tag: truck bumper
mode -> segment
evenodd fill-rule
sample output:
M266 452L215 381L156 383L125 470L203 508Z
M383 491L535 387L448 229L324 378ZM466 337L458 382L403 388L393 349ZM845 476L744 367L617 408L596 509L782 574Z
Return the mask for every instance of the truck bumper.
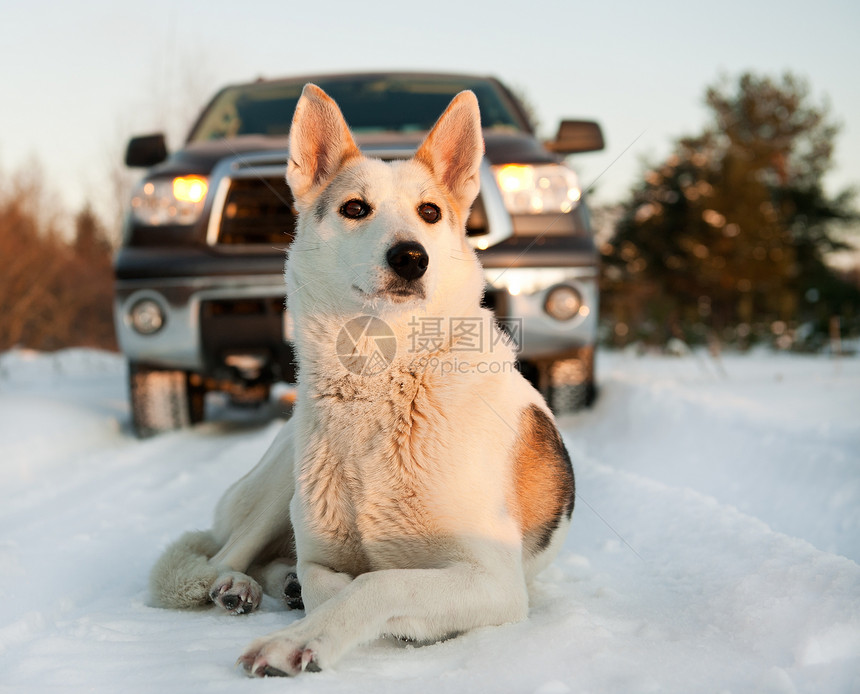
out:
M115 325L120 348L130 361L157 367L186 370L217 379L253 381L294 381L293 351L285 335L287 314L284 309L285 293L282 274L221 277L203 277L159 279L117 279L114 307ZM161 328L150 334L142 334L133 326L132 311L142 301L155 302L163 316Z
M582 348L593 346L596 340L598 321L598 285L595 266L591 266L555 268L513 268L507 269L487 268L484 272L488 287L487 302L494 310L500 322L513 336L518 348L518 358L533 362L546 362L569 357ZM548 297L558 287L571 287L579 295L581 303L578 311L570 318L559 320L551 316L546 309Z

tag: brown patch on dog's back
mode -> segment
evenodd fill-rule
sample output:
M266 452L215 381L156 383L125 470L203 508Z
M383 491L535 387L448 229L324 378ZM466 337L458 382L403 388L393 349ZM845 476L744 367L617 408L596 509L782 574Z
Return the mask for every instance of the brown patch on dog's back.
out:
M525 550L534 555L546 548L563 517L570 517L573 510L575 494L575 484L571 461L555 425L548 415L535 405L531 405L522 412L514 455L514 484L512 504L514 515L521 526Z

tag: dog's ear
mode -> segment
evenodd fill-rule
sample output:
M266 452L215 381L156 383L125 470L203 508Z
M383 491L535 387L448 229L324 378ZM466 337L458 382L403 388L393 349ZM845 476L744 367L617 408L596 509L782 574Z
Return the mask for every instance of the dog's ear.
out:
M343 164L360 153L338 106L323 90L313 84L306 84L295 110L290 131L289 156L286 179L300 208L309 204L331 179Z
M415 155L415 159L427 165L449 192L464 219L480 188L480 165L484 150L478 101L473 92L464 90L455 97L429 133Z

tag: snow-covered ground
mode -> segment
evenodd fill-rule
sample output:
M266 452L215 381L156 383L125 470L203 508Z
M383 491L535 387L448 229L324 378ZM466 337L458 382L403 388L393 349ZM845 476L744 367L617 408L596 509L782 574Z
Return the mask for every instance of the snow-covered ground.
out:
M214 503L226 486L253 465L276 433L280 420L221 411L219 421L140 443L128 432L124 366L119 356L74 349L53 355L13 352L0 355L0 591L5 605L0 618L0 692L242 692L509 692L513 693L618 692L860 692L860 475L860 360L761 354L725 357L720 366L702 355L676 358L603 353L599 361L602 395L594 411L560 420L576 471L579 496L571 534L559 559L541 577L527 622L476 631L439 644L417 648L384 639L353 652L333 670L292 680L248 680L232 665L245 643L298 617L268 597L259 613L235 618L214 611L174 612L148 607L147 572L164 546L185 529L208 527Z

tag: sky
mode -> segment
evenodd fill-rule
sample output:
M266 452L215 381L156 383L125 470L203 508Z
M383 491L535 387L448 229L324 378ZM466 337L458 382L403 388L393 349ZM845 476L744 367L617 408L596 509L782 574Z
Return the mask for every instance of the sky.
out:
M527 97L537 112L542 136L550 138L562 117L598 119L608 142L605 151L572 158L585 186L595 183L593 198L601 203L622 200L646 166L668 156L674 138L700 131L708 118L703 102L706 87L723 77L733 78L747 70L779 77L787 69L808 80L815 104L827 102L843 129L837 142L836 166L825 182L830 193L860 183L860 84L855 71L860 62L860 2L824 0L812 4L795 0L726 0L716 3L664 0L637 2L550 0L514 4L447 0L416 3L386 0L379 2L164 1L129 3L100 1L3 0L0 13L0 177L22 170L39 172L57 205L73 211L88 201L107 213L117 205L110 178L119 170L129 136L166 129L171 147L177 147L199 109L221 85L257 78L369 69L408 69L454 71L493 75Z

